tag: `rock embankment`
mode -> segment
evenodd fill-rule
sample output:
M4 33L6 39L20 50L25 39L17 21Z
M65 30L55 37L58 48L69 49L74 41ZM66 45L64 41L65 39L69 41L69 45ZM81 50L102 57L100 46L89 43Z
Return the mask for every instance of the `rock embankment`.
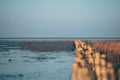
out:
M115 73L115 69L114 71L113 64L111 62L107 61L106 56L105 54L100 54L100 52L96 51L95 48L92 47L85 42L84 42L80 40L75 40L74 43L75 41L76 53L76 59L72 66L73 71L72 74L73 80L120 80L120 79L116 78Z

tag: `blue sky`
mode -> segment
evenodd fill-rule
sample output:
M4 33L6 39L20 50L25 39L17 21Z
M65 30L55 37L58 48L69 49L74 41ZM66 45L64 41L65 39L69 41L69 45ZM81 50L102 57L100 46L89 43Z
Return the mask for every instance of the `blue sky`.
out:
M120 37L120 1L118 0L0 0L0 37Z

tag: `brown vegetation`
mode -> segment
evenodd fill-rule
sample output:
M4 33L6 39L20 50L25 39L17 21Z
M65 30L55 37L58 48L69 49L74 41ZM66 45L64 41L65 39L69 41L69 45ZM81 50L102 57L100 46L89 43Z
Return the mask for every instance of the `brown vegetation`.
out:
M95 50L102 52L103 53L116 54L120 54L120 40L116 40L108 41L102 41L98 40L96 41L92 41L92 45L97 49Z
M97 51L98 51L102 54L106 54L107 56L107 60L113 63L115 67L118 66L116 67L120 67L120 40L116 40L106 41L100 41L96 40L98 41L94 41L90 42L92 43L92 46L94 46L96 50Z
M116 40L106 41L99 40L95 41L91 41L91 45L96 48L95 49L95 50L100 52L102 54L106 54L106 59L107 61L112 63L115 70L115 74L118 78L118 73L120 72L118 72L120 68L120 40Z

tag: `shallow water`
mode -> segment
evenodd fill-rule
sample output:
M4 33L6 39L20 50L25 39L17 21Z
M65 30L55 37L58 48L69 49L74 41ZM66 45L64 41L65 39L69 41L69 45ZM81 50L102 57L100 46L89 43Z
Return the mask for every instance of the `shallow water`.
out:
M9 50L4 51L6 50L0 52L0 80L71 80L72 66L72 64L75 59L74 52L44 52L40 52L36 53L28 50L11 49Z

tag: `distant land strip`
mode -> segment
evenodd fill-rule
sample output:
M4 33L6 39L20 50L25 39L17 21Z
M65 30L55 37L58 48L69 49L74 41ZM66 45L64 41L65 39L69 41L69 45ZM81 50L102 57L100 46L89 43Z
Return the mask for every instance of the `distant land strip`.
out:
M0 37L0 39L120 39L120 37Z

